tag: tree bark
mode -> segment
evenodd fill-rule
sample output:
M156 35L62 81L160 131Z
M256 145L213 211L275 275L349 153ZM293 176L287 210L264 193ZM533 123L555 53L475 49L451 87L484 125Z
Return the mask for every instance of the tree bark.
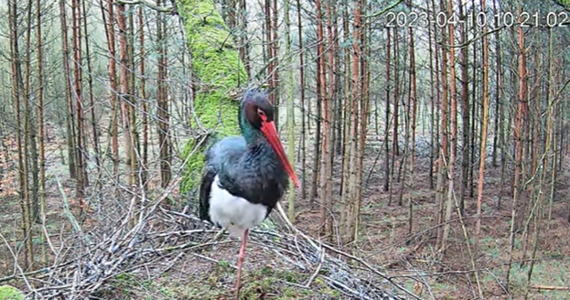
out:
M75 148L77 168L76 197L80 199L80 205L82 210L84 205L85 189L87 185L87 175L85 157L86 149L84 143L84 128L82 84L82 67L83 69L82 60L81 25L82 19L81 15L80 0L72 0L72 48L74 60L73 63L73 95L75 100L76 118L76 135Z
M34 262L33 243L31 233L31 212L29 195L28 190L27 160L26 133L21 131L21 126L17 126L16 132L16 136L18 151L18 172L19 186L20 204L22 216L22 233L24 244L24 268L26 269ZM12 96L17 124L22 124L21 108L22 96L22 83L21 62L18 41L18 10L17 1L9 0L8 3L9 28L10 32L10 47Z
M230 92L247 82L247 74L243 64L239 58L239 51L235 50L233 38L228 35L228 29L220 15L217 11L212 0L177 0L178 10L185 28L189 50L192 57L192 76L199 84L195 94L193 111L195 117L196 128L212 129L222 120L221 124L217 127L217 134L224 136L238 133L239 128L236 116L237 115L238 105L231 99ZM204 156L202 151L197 151L188 161L183 171L180 189L181 194L187 196L197 187L204 162ZM187 142L181 155L186 159L202 139L198 137ZM206 132L200 130L196 133L202 137ZM213 68L217 72L210 72ZM203 22L206 18L209 22Z
M515 238L515 234L517 230L517 213L519 198L521 190L521 173L523 148L522 137L522 129L524 125L523 112L527 98L526 93L526 82L527 78L526 69L525 46L524 33L522 26L517 29L518 35L518 52L517 50L519 80L518 81L518 100L516 122L514 134L515 144L515 164L513 188L510 234L509 261L507 273L506 277L507 287L510 282L510 277L512 261L514 257ZM517 11L519 15L518 21L521 21L520 12L521 14L521 4L519 3Z
M482 31L483 31L482 46L483 55L482 82L483 110L482 114L483 116L481 122L482 129L481 140L480 159L479 172L478 185L477 208L476 237L480 236L482 211L485 167L485 163L487 139L489 100L489 69L488 62L489 58L488 47L488 41L486 35L486 26L483 26ZM481 4L483 11L485 8L485 0L481 0Z

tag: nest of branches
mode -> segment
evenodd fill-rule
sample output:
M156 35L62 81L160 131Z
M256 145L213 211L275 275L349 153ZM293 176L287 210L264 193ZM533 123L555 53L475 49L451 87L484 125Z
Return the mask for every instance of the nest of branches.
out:
M128 213L109 231L109 226L91 229L85 234L73 218L68 215L75 231L71 238L66 238L66 251L59 251L55 262L51 267L27 274L21 272L12 279L22 279L29 288L28 299L100 299L100 291L109 287L113 279L122 274L136 274L142 272L152 272L156 277L168 271L187 255L198 253L205 248L215 246L218 241L215 237L220 231L190 214L167 209L161 204L169 193L165 193L152 203L145 204L133 199ZM300 287L309 288L317 278L326 283L330 289L338 291L346 299L421 299L401 285L396 279L386 275L360 259L314 239L301 232L288 222L282 208L278 205L277 212L272 215L278 225L276 230L250 230L250 242L273 253L274 260L279 260L303 273L310 274L306 282L298 283Z

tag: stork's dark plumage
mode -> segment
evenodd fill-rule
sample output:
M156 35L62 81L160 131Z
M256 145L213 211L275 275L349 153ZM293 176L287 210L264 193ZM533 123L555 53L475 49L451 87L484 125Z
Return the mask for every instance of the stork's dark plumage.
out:
M207 150L205 168L200 188L200 218L227 229L232 236L243 236L241 241L236 289L236 295L239 295L241 267L244 258L248 229L259 225L269 214L283 195L288 187L288 175L298 187L298 182L275 130L273 108L265 93L256 90L246 92L241 102L238 117L242 136L227 137L214 144Z

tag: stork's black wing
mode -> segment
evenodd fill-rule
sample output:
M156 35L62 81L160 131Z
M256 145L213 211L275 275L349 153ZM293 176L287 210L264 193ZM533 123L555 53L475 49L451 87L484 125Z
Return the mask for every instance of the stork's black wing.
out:
M215 178L220 172L224 172L224 168L226 168L237 165L239 159L247 149L247 146L244 138L240 136L231 136L223 139L213 145L207 150L205 159L206 159L200 187L199 202L199 218L211 222L209 215L209 207L211 188Z
M209 215L209 196L211 191L211 187L217 173L214 169L206 166L201 182L199 200L200 200L199 207L199 218L206 221L211 222Z

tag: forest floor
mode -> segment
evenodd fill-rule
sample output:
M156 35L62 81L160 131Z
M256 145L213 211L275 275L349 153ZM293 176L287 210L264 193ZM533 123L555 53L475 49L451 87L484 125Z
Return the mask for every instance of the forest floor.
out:
M515 237L510 288L507 294L504 286L509 259L509 236L512 200L507 190L501 188L500 169L487 165L483 202L482 235L475 250L473 236L476 212L476 199L467 197L463 221L468 237L466 237L457 215L452 219L449 244L444 254L436 248L433 233L437 208L434 191L429 188L429 151L418 144L416 167L412 186L406 185L403 191L403 206L398 205L399 182L392 187L392 204L388 205L390 193L383 191L383 173L382 159L374 166L378 151L382 151L379 142L370 142L365 162L364 179L371 172L370 179L364 189L362 203L362 229L358 240L351 245L338 248L361 258L392 277L401 279L409 290L424 299L477 299L476 272L484 296L488 299L523 299L527 290L532 250L532 234L525 252L524 225ZM146 276L145 272L124 274L113 279L111 284L102 289L100 296L105 299L230 299L232 294L239 242L226 237L217 245L187 255L167 272L157 277ZM244 267L242 294L244 299L347 299L318 278L307 288L302 287L314 270L301 271L289 262L275 258L275 253L269 249L254 247L261 242L254 240L250 241ZM570 227L567 202L570 195L570 173L564 170L558 177L556 192L552 206L552 219L543 221L536 251L530 287L567 287L570 280ZM3 240L0 244L0 277L14 274L13 257L6 244L22 258L20 205L18 201L15 140L4 138L0 153L0 231ZM68 195L73 213L79 212L79 202L73 198L74 181L69 179L67 167L63 162L66 158L65 143L52 134L52 139L46 146L48 188L46 192L47 210L47 229L54 238L72 229L62 210L62 193ZM304 232L314 236L319 230L319 205L298 202L296 226ZM532 288L528 299L570 299L570 290L550 290L542 291ZM90 226L98 226L88 209L83 227L87 232ZM413 201L413 229L409 231L409 198ZM24 283L11 280L10 284L24 288ZM339 187L340 177L334 176L335 186ZM170 197L180 199L175 190ZM497 208L499 197L503 203L501 208ZM56 179L62 183L62 189L58 188ZM529 232L533 233L533 225L529 224ZM34 244L40 243L39 238L34 238ZM529 197L531 193L523 193L522 197Z
M422 148L422 138L428 137L419 137L416 145L417 157L414 177L406 181L402 195L402 206L398 205L401 182L392 183L391 193L383 190L384 177L383 154L376 166L372 167L380 147L368 147L364 165L370 167L364 171L365 178L370 171L370 179L363 192L361 231L359 239L349 246L352 252L379 266L394 277L419 276L425 280L422 285L410 280L409 288L429 299L477 299L477 285L473 270L477 270L482 293L488 299L524 299L527 288L531 286L528 299L570 299L570 234L570 225L568 221L570 188L570 173L566 167L558 176L552 207L552 218L541 223L530 284L528 280L533 246L534 223L528 224L526 243L524 232L528 220L522 220L516 235L508 294L505 285L509 259L509 238L512 209L512 198L510 192L510 176L506 175L505 185L501 188L501 167L492 167L489 150L487 159L483 200L481 236L476 249L474 236L477 213L477 187L478 169L474 173L474 197L465 196L465 210L463 216L463 227L456 212L452 217L450 239L444 254L436 247L435 226L438 209L435 190L429 188L429 148ZM308 232L319 232L320 209L302 204L296 225ZM519 201L525 203L532 194L530 190L523 192ZM409 229L410 211L408 206L411 198L413 205L412 230ZM546 289L560 286L561 290L538 290L539 286ZM333 186L340 187L340 178L335 177ZM459 161L455 166L459 177L461 168ZM335 165L336 170L340 172L340 165ZM456 185L457 193L461 189ZM519 206L519 213L524 208Z

